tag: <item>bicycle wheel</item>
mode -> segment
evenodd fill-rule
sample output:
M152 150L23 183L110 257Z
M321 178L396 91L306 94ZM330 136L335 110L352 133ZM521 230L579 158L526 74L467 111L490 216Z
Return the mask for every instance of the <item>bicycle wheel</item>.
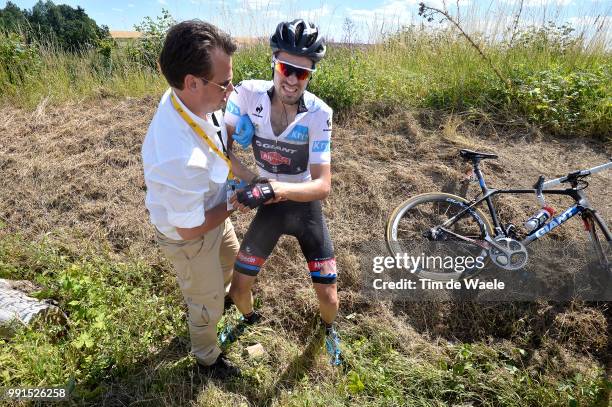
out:
M612 243L606 237L601 225L597 221L591 212L585 217L586 225L588 225L589 239L593 247L596 258L596 262L592 266L591 272L592 280L595 286L594 292L599 300L610 301L612 298L612 287L610 283L612 279Z
M386 240L388 249L393 256L402 255L406 253L426 254L419 252L420 248L427 250L433 257L445 258L449 256L456 258L460 256L470 256L474 258L481 256L488 258L485 250L456 236L457 235L478 241L484 240L487 235L492 235L493 227L485 216L479 209L473 208L469 210L445 229L453 233L440 232L433 236L431 231L459 213L469 206L469 201L464 198L455 195L444 193L426 193L407 200L402 203L391 213L386 226ZM465 270L460 267L449 270L443 267L433 268L421 268L416 271L419 277L435 280L445 280L474 277L479 270Z

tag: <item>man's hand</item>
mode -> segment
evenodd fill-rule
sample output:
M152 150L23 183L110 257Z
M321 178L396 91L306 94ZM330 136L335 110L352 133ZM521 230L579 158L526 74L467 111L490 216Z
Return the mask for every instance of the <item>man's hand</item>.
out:
M235 194L230 198L230 202L234 208L242 213L246 213L250 211L251 209L250 207L239 202L238 202L237 198L237 194Z
M237 142L244 149L248 148L251 143L255 130L253 125L250 120L248 115L245 114L240 117L236 125L234 134L232 136L233 140Z

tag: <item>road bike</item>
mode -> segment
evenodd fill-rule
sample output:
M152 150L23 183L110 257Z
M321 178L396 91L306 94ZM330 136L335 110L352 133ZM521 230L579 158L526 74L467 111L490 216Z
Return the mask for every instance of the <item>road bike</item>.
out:
M524 268L529 258L527 247L578 214L581 217L598 262L608 279L611 273L612 251L612 236L604 220L590 203L585 193L588 184L586 177L612 167L612 161L589 169L571 172L565 176L547 181L541 175L532 189L497 189L488 187L480 167L481 160L499 158L496 154L485 153L462 149L459 153L461 157L472 164L473 177L478 181L481 191L472 201L457 195L439 192L421 194L405 201L395 208L388 219L385 236L388 249L393 256L397 257L416 247L450 247L453 253L463 252L481 258L483 264L493 263L501 269L517 271ZM547 208L528 220L534 228L525 235L519 236L515 224L501 224L492 197L503 194L535 194L542 208ZM415 270L419 277L433 280L466 279L476 276L483 269L471 266L458 271L422 268ZM544 197L546 195L565 195L574 199L574 204L556 216L552 216ZM563 189L550 189L561 184L568 186ZM488 211L488 218L482 208L485 204Z

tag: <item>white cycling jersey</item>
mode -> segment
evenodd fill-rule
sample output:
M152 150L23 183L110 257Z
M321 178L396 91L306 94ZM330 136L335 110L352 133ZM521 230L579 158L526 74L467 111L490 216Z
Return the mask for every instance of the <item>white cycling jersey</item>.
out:
M285 182L303 182L311 180L309 165L330 163L331 159L330 148L330 140L332 128L332 109L320 99L306 90L299 102L298 112L293 122L277 137L273 132L270 117L272 95L274 90L272 81L254 80L246 80L236 85L227 103L224 119L226 123L235 127L241 115L248 114L255 128L255 134L252 141L252 146L260 176Z

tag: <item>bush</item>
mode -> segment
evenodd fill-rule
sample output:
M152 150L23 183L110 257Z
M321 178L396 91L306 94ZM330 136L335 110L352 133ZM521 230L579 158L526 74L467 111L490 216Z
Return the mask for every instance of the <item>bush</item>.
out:
M513 43L508 45L517 48L526 48L533 49L537 51L546 51L561 54L565 53L575 48L579 45L579 37L573 35L575 29L568 24L564 24L560 26L551 21L540 27L530 27L516 33Z
M309 85L309 89L328 104L335 110L346 110L357 106L366 100L373 89L372 78L368 78L367 69L368 65L367 60L367 56L363 51L346 49L341 48L330 52L326 60L320 63L318 67L318 71L313 76L312 82Z
M0 94L4 94L7 89L22 85L35 77L41 66L42 62L36 46L26 43L25 39L20 35L15 33L0 34Z
M150 70L157 71L157 62L162 49L166 33L170 27L176 23L168 10L162 9L162 15L157 17L154 21L151 17L146 16L141 23L135 26L135 30L143 34L142 37L138 38L134 43L129 44L126 50L131 59L135 62L139 64L141 68Z
M271 59L271 52L269 46L262 44L255 45L243 47L233 56L233 74L234 72L233 82L236 84L244 80L253 79L262 79L267 80L271 79L271 67L270 63Z
M610 84L612 80L611 72L609 66L600 66L594 70L569 70L559 67L535 72L521 68L514 70L511 79L515 88L506 91L506 96L512 99L512 105L530 121L554 133L563 135L574 134L583 135L588 134L604 137L611 132L612 105L610 98Z

